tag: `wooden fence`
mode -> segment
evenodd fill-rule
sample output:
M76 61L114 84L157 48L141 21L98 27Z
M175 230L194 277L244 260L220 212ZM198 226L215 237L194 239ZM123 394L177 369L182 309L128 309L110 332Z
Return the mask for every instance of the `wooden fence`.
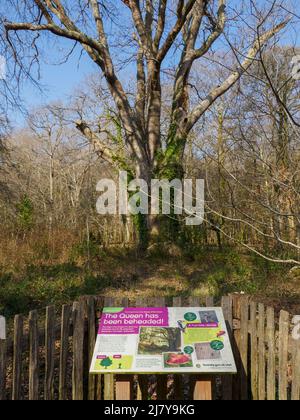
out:
M115 398L114 375L89 376L88 371L94 348L98 321L104 306L214 306L213 298L208 297L204 303L198 297L166 299L158 298L132 301L95 297L83 297L72 306L64 305L59 313L54 307L47 307L45 313L31 311L28 318L17 314L14 320L14 325L9 328L6 340L0 340L0 400L39 400L96 400L100 399L111 400ZM222 298L222 305L230 333L239 374L235 376L216 377L214 383L214 399L225 400L300 400L300 342L292 339L291 315L283 310L277 315L273 308L251 301L247 296L231 295ZM135 399L191 399L193 383L193 375L179 375L145 376L135 376L134 387Z

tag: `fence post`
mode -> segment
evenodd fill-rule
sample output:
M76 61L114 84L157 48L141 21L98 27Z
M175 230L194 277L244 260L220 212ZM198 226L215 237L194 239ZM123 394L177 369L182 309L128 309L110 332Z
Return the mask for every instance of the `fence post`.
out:
M73 306L73 376L73 400L80 401L84 400L84 388L83 384L84 372L84 360L83 356L84 348L84 312L83 303L75 302Z
M287 377L288 357L288 352L289 330L289 313L285 311L280 311L279 330L279 400L287 400L287 391L288 381Z
M292 383L292 394L291 399L294 401L299 401L300 395L300 341L298 340L294 342L295 347L295 355L293 359L292 374L293 374Z
M35 401L39 399L39 340L38 317L38 311L32 311L29 315L29 401Z
M46 313L45 336L45 362L46 360L45 369L45 387L44 392L45 400L54 400L54 386L55 354L55 308L52 306L46 308Z
M258 397L260 401L266 400L266 359L265 336L265 308L264 304L259 304L258 307L259 312L258 327Z
M233 342L233 318L232 297L230 296L225 296L227 297L222 297L222 306L224 315L231 344L232 346ZM233 392L232 388L233 384L233 377L229 375L226 375L222 377L222 392L223 400L232 400Z
M92 297L88 297L87 302L87 306L88 328L88 349L89 355L88 359L89 369L93 359L93 355L97 334L96 316L95 305L95 299ZM96 400L96 375L89 375L88 392L88 400Z
M248 350L249 328L249 296L241 296L241 323L240 342L241 364L241 400L248 400L249 395L248 394Z
M241 369L242 367L240 351L241 335L240 325L241 319L241 295L237 294L232 294L233 310L233 330L234 328L233 337L233 351L235 358L237 369L237 375L233 379L233 400L240 400L241 396Z
M0 401L6 400L6 348L6 321L4 317L0 316Z
M257 329L258 325L257 318L257 302L251 302L250 307L250 319L251 341L251 392L252 398L255 402L259 399L258 394L258 338Z
M63 401L67 399L68 393L68 379L67 375L68 369L69 344L70 330L70 325L71 309L70 305L64 305L62 308L61 320L60 345L60 357L59 380L59 400Z
M16 315L14 321L14 335L13 358L13 370L12 393L12 400L17 401L21 399L22 379L22 360L23 328L23 317L20 315Z
M276 400L276 359L275 336L275 319L274 308L268 307L267 310L267 321L266 338L268 345L267 371L267 400L272 401Z

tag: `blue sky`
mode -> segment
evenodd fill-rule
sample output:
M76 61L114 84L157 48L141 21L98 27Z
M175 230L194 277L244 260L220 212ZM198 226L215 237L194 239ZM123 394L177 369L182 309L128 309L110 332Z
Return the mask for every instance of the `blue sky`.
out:
M31 81L25 81L22 86L21 95L27 109L37 107L49 102L62 100L71 94L74 89L82 83L87 76L98 71L96 66L86 55L80 56L80 51L78 47L66 63L58 65L49 64L41 62L40 75L40 81L42 89L38 89ZM24 124L24 117L21 113L17 113L10 116L13 125L20 125ZM56 52L51 52L51 58L54 62L56 58Z
M28 109L40 106L46 103L58 100L62 100L70 95L74 89L78 87L88 75L100 71L86 54L81 55L81 49L77 47L67 63L58 65L48 64L59 60L57 51L51 43L45 46L49 49L46 55L49 63L41 62L41 78L40 82L43 87L43 93L38 90L32 83L28 81L24 83L22 90L22 97ZM25 123L24 117L20 112L15 112L10 116L13 125L21 126ZM283 40L284 44L294 43L298 33L296 26L295 30L291 29L285 36ZM62 39L58 44L63 47L69 47L73 45L70 42ZM268 0L258 0L258 3L268 3ZM232 0L231 6L236 2ZM128 75L129 69L127 69L126 75Z

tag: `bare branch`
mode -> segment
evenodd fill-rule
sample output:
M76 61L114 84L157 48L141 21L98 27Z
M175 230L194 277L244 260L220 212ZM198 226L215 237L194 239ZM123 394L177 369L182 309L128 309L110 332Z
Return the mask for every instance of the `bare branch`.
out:
M145 52L150 53L152 56L153 51L152 50L152 43L151 34L149 31L149 27L147 28L143 20L142 14L140 8L139 0L129 0L129 4L132 12L132 17L139 36L141 40L142 44L146 50ZM148 20L148 24L149 26L149 22Z
M77 128L87 139L94 148L94 149L98 155L109 163L113 165L115 164L115 160L113 151L102 141L99 138L91 129L86 122L82 121L76 121L75 123Z
M213 89L208 95L190 114L187 121L186 126L188 133L194 126L201 117L217 99L226 93L242 76L250 67L253 63L262 46L279 32L286 27L290 19L288 19L273 28L262 35L255 41L253 45L247 53L247 57L236 71L229 76L221 85Z
M227 0L219 0L218 14L218 18L214 30L203 44L199 49L195 50L194 54L195 58L199 58L206 54L214 43L220 36L223 32L225 27L226 17L226 4Z
M167 0L160 0L159 7L157 28L154 40L154 48L155 52L157 52L159 48L160 44L165 28L166 18L166 14Z
M162 62L168 53L174 42L177 37L181 31L185 23L188 16L192 10L195 5L197 0L189 0L187 4L184 8L178 10L178 18L175 25L174 26L168 35L166 40L164 44L159 51L157 58L158 62Z

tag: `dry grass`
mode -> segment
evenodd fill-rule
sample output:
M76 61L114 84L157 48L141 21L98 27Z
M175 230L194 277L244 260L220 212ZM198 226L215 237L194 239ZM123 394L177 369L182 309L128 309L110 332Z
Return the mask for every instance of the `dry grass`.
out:
M184 296L195 295L201 297L209 294L221 296L230 292L244 292L254 295L261 301L274 304L281 308L285 308L295 313L300 313L300 271L290 272L290 268L271 264L254 256L244 255L232 249L219 250L215 249L195 249L193 255L169 256L159 253L137 257L134 252L126 250L104 250L94 242L87 248L77 235L59 230L51 240L44 234L32 234L24 238L1 237L0 262L0 313L10 316L16 313L25 313L32 309L38 309L50 304L60 304L70 302L85 294L112 296L112 297L145 298L156 296Z

